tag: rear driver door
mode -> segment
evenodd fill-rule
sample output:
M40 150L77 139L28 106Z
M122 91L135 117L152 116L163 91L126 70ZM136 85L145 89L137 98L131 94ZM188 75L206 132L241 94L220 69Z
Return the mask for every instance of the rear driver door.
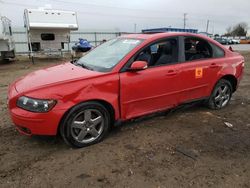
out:
M205 98L210 96L212 90L218 78L218 72L222 69L224 58L223 60L224 55L224 51L215 45L203 39L197 37L193 38L187 37L183 37L182 42L183 42L183 46L182 50L184 58L180 68L182 70L180 74L180 78L182 79L182 86L183 88L180 94L180 101L186 102ZM209 57L201 58L190 60L190 56L194 56L197 52L197 49L195 49L195 44L200 41L204 41L209 49L210 53ZM187 40L190 40L194 42L192 45L191 50L187 48Z

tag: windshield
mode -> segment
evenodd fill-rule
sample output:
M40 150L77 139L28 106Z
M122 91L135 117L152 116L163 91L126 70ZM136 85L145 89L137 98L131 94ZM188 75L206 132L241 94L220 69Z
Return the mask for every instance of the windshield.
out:
M121 59L142 42L142 40L138 39L118 38L111 40L97 47L81 58L77 61L77 64L80 65L85 68L96 71L105 72L111 71L114 66L118 64Z

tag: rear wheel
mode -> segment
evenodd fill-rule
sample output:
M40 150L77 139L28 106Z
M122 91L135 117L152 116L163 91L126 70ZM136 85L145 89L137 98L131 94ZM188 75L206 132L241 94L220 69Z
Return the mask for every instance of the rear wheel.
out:
M220 109L225 107L226 106L227 106L231 99L232 93L232 85L228 80L222 79L218 81L209 99L208 103L208 107L212 109Z
M65 142L70 145L74 147L83 147L91 145L100 142L107 134L110 127L110 115L106 108L102 105L98 103L94 102L89 102L78 105L71 109L62 122L60 129L60 132Z

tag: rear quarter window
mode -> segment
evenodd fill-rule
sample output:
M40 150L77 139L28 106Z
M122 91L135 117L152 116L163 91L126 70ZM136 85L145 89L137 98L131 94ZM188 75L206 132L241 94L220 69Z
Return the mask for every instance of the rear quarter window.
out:
M213 58L220 58L225 56L225 53L223 49L212 43L210 43L210 44L212 48L213 54Z

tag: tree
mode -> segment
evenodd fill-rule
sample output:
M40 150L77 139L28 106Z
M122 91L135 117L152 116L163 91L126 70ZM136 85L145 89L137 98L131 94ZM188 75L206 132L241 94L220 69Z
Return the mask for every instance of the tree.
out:
M232 27L230 25L226 30L226 32L224 36L231 36L232 31Z
M227 36L246 36L247 34L248 27L247 23L243 22L242 22L240 23L239 23L232 27L229 27L225 30L228 32L224 35Z
M248 27L247 23L243 22L241 23L240 23L233 27L232 34L234 36L246 36L248 28Z

